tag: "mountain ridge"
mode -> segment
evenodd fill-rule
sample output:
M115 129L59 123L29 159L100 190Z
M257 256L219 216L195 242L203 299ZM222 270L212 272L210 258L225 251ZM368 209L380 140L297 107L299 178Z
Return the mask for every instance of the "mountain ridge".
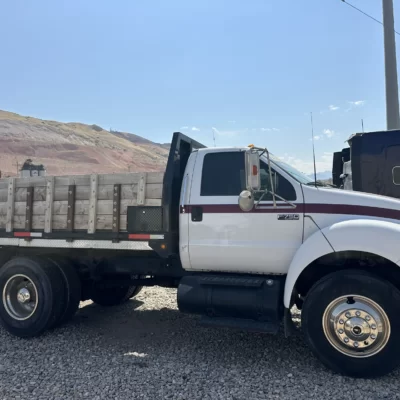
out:
M56 175L123 172L136 171L162 171L165 167L169 151L169 145L156 143L138 135L125 132L108 131L95 124L90 125L77 122L70 122L66 123L25 116L6 111L0 110L0 170L3 176L16 176L18 167L29 157L36 164L44 164L48 175Z

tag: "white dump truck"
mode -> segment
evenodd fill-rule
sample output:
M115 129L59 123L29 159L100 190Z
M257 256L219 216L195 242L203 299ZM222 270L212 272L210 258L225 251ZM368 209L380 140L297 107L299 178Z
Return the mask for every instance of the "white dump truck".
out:
M394 198L340 190L315 182L271 154L265 148L207 148L180 133L174 133L165 173L147 173L17 178L0 179L0 321L6 330L19 337L33 337L68 320L76 311L81 300L91 299L99 305L116 306L135 296L143 286L154 285L177 288L177 300L180 311L202 315L198 322L207 326L223 326L276 334L282 324L287 336L295 331L290 311L296 307L301 311L301 330L313 353L328 367L343 374L362 377L383 375L393 370L400 362L400 201Z

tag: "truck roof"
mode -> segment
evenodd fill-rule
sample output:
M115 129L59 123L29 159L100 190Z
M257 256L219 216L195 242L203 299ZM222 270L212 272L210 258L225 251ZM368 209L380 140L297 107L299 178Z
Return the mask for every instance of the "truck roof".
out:
M230 151L234 150L239 151L244 151L249 149L248 147L244 147L232 146L230 147L210 147L198 149L197 150L201 152L213 152Z

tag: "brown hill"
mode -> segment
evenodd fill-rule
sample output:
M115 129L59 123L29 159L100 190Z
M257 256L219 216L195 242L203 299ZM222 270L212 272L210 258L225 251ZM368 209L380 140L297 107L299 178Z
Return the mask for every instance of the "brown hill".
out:
M168 146L155 143L139 136L123 132L107 131L96 125L88 125L80 123L63 123L22 116L14 113L0 110L0 170L3 176L17 175L17 165L21 166L28 157L36 164L44 164L48 175L55 175L143 171L152 171L163 170L166 164L168 153Z

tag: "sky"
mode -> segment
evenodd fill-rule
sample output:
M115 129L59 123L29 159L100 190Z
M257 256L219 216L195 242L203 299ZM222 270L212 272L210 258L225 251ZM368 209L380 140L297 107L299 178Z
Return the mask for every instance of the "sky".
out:
M385 129L385 109L383 35L381 26L338 0L114 0L40 0L30 1L17 0L3 2L0 30L2 53L0 67L0 109L40 118L69 122L82 122L137 134L157 142L169 142L174 131L181 131L209 146L225 146L244 146L252 143L267 148L307 174L313 172L310 113L313 113L317 171L331 170L332 152L346 146L345 140L352 134L361 131L361 118L366 131ZM382 21L381 0L348 0L355 5ZM400 31L400 9L397 3L395 10L395 26ZM400 39L397 35L397 51Z

